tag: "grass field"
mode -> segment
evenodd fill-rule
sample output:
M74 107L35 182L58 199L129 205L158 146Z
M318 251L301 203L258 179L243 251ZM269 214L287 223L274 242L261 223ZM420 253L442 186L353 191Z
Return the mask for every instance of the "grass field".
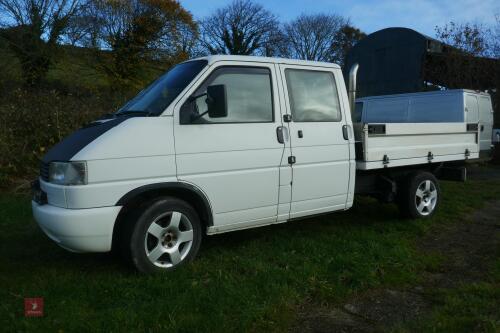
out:
M146 277L135 274L110 255L74 254L60 249L39 230L31 216L30 202L28 196L0 194L0 327L6 331L90 331L103 330L111 332L142 331L177 331L182 332L205 331L285 331L296 324L298 308L306 304L328 308L369 290L389 286L394 288L417 284L421 281L423 271L431 271L440 265L442 258L421 252L416 245L419 239L440 226L453 224L488 201L500 199L500 181L460 183L443 183L443 202L438 214L428 221L399 220L396 206L380 204L372 199L360 198L350 211L274 226L208 237L204 241L196 261L170 274ZM500 330L499 300L500 262L496 265L482 282L446 290L436 290L434 297L438 300L431 313L424 318L398 326L398 331ZM23 297L44 297L45 315L40 318L24 318Z
M71 93L80 92L97 94L104 89L117 89L105 74L99 70L97 59L97 53L93 50L65 45L58 49L56 56L53 57L51 66L44 81L44 88L67 91ZM0 88L3 82L17 83L19 86L22 82L21 67L19 61L8 48L0 37L0 70L2 74L0 78ZM142 67L137 78L139 86L131 88L134 90L141 89L149 82L156 78L170 67L166 64L150 63Z

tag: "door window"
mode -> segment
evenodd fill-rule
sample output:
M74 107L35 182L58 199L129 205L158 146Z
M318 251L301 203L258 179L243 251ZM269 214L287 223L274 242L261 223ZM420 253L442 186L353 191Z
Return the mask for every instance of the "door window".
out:
M289 69L285 71L292 116L292 119L296 122L310 122L341 121L341 116L340 105L335 80L333 74L329 72Z
M273 122L273 104L271 82L271 74L269 69L265 68L235 67L223 67L214 71L193 95L191 99L186 102L181 109L181 124L233 123L269 122ZM207 86L213 85L226 85L226 90L228 113L227 117L219 118L210 118L207 114L201 115L207 111L206 97L205 95Z

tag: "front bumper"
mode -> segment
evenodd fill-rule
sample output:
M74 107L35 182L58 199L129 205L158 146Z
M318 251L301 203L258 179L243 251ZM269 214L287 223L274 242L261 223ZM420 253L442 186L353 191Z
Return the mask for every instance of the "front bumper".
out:
M60 246L70 251L77 252L107 252L111 250L112 237L114 224L122 206L115 206L98 208L80 209L69 209L57 207L49 204L42 204L32 201L32 208L34 217L41 228L48 236Z

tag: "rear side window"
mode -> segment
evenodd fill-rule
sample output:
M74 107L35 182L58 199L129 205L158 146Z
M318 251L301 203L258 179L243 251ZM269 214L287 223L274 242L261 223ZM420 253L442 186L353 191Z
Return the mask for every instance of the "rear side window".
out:
M335 80L333 74L329 72L289 69L285 71L292 116L294 122L317 122L340 121L341 117L340 105Z

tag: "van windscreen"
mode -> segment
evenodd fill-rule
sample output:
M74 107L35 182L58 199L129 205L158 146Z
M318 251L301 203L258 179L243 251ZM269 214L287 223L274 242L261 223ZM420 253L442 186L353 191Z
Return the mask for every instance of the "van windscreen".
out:
M117 114L130 113L144 113L150 115L160 115L170 104L200 72L207 64L207 60L196 60L179 64L174 67L156 80L118 110Z

